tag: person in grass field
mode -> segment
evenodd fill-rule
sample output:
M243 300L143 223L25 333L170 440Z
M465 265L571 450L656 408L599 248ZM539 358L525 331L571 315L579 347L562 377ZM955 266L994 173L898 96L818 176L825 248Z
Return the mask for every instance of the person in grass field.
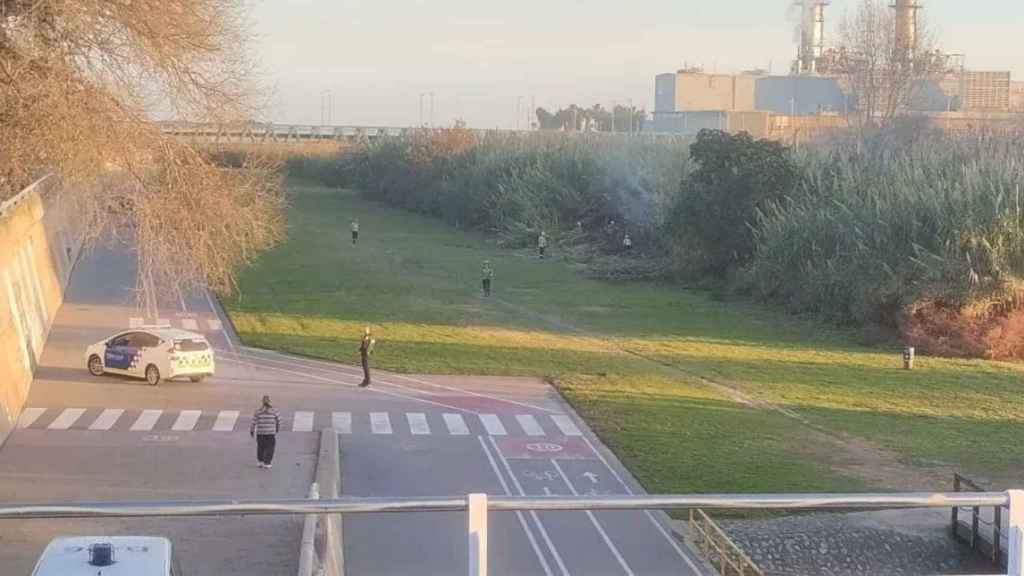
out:
M358 219L353 219L351 222L351 232L352 244L354 245L357 243L359 234L359 223Z
M545 258L545 252L548 244L548 240L545 232L541 231L537 242L539 258Z
M489 260L485 260L482 269L482 283L483 295L488 298L491 294L491 286L494 274L493 269Z

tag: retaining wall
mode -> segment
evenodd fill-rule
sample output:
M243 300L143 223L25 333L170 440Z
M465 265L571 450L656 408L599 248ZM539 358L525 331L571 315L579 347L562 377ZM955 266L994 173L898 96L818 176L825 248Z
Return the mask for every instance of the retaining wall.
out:
M81 246L83 220L73 195L62 193L57 177L46 177L13 198L0 204L0 445L4 442L14 426L27 398L35 370L57 311L63 302L64 293Z

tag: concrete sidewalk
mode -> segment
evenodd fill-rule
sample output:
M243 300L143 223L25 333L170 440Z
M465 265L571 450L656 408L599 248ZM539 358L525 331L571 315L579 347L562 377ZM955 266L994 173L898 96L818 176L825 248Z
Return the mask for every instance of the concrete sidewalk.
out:
M255 444L247 435L214 436L210 433L193 433L149 435L126 434L116 443L107 435L100 440L86 431L61 436L59 440L25 430L15 433L5 447L0 462L0 482L5 500L17 501L306 497L315 470L318 446L317 433L280 437L272 471L256 467ZM295 573L302 527L302 517L217 518L0 521L0 565L4 574L30 574L36 558L51 538L63 535L123 534L167 536L173 541L186 574L201 576L232 574L272 576Z

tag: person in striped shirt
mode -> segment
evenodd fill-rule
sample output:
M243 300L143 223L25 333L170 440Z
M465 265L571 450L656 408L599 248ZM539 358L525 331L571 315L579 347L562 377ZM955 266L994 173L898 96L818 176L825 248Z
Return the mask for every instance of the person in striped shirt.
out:
M250 436L255 438L257 442L257 457L260 468L271 468L276 445L276 436L280 428L280 418L278 412L273 407L269 396L265 395L262 399L262 406L255 412L250 425Z

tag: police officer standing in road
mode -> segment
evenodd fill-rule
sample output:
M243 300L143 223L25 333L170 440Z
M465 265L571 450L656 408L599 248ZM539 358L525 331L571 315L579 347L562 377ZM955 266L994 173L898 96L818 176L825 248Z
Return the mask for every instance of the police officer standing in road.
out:
M359 349L362 367L364 374L364 378L359 387L368 387L370 384L369 355L372 354L375 343L375 341L371 336L371 331L370 327L366 327L364 333Z
M255 438L257 442L257 456L259 468L271 469L276 445L276 435L279 431L280 425L280 418L278 412L272 407L269 395L263 395L261 407L255 412L250 425L250 436Z
M359 234L359 223L358 219L353 219L351 223L351 233L352 243L354 246L357 242Z

